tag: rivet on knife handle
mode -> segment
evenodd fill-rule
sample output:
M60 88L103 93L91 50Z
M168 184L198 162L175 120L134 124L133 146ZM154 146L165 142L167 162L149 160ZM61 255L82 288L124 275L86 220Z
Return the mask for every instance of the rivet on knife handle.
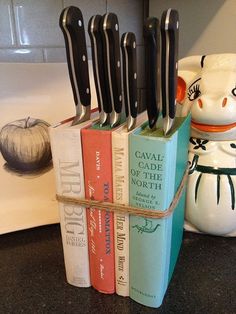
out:
M144 24L144 31L145 53L145 70L146 92L146 104L148 116L149 123L149 127L154 130L159 115L160 109L160 33L159 20L154 17L149 17Z
M91 99L89 78L89 74L87 56L86 41L85 36L84 23L82 14L79 8L72 6L70 6L62 10L60 17L59 24L64 36L65 42L66 51L69 74L73 92L74 99L76 107L76 116L72 124L77 124L87 120L90 118L90 113Z
M167 135L170 131L173 125L175 117L176 105L177 72L178 52L178 37L179 19L178 12L172 9L168 9L162 13L161 25L162 53L161 62L162 66L161 75L162 104L163 124L164 134Z
M121 42L121 46L123 61L123 84L124 98L125 108L127 120L127 127L128 131L132 130L135 127L137 114L138 105L137 100L137 66L136 45L136 41L135 34L130 32L122 34Z
M104 54L105 58L104 62L106 77L107 91L108 97L109 109L111 113L110 120L111 128L119 124L122 107L122 99L121 76L121 69L120 48L119 27L117 15L113 13L108 13L103 16L102 30L103 34Z
M104 104L106 104L108 100L107 99L105 84L104 62L103 55L102 38L101 29L101 25L102 15L95 15L90 18L88 25L88 32L90 37L91 43L92 57L94 77L97 96L100 120L100 125L105 125L108 121L108 117L109 119L108 113L104 111Z

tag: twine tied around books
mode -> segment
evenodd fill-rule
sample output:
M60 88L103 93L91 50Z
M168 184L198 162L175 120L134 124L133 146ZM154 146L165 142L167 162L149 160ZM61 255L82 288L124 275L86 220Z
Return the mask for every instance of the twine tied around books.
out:
M120 204L101 201L85 199L81 198L70 197L56 194L57 201L62 202L67 204L78 205L89 208L94 208L114 212L139 216L146 218L157 218L159 219L167 217L171 215L176 207L181 197L185 185L187 181L188 176L189 166L187 166L179 186L173 199L170 205L167 209L163 211L159 210L153 210L135 207L127 205Z

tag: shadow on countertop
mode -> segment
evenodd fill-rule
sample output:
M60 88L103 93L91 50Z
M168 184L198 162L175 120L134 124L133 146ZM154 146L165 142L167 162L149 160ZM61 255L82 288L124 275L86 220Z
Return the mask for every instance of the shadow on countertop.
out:
M130 299L115 295L106 295L99 293L92 288L76 288L66 283L63 255L59 224L5 234L0 236L0 313L75 313L79 314L106 313L130 314L161 313L198 313L205 314L236 313L236 238L225 238L194 234L186 232L178 262L162 306L158 310L142 306Z

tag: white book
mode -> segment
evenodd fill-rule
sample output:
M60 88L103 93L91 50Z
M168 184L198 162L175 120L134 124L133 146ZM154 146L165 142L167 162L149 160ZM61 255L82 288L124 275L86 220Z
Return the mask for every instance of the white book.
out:
M74 126L71 126L71 121L63 123L63 122L50 128L50 136L53 161L56 183L56 191L58 195L72 197L85 198L83 165L81 139L81 129L90 125L93 122L90 120ZM59 202L60 222L62 240L66 273L66 277L69 284L79 287L90 287L90 277L87 232L87 228L86 209L81 206Z
M133 130L129 132L127 130L127 126L123 124L122 126L112 132L112 161L113 183L113 202L119 204L129 205L129 135ZM115 250L115 267L116 289L116 294L123 296L129 296L129 214L114 213L114 228ZM147 120L146 112L141 114L137 118L137 127L145 121Z

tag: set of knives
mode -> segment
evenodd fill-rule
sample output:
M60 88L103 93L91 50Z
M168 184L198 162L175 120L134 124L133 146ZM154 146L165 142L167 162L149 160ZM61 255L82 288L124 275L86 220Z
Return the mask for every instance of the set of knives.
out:
M113 128L121 122L122 107L125 106L128 132L135 127L138 110L137 89L137 63L135 34L131 32L124 33L120 40L118 19L115 13L109 13L102 15L95 15L90 18L88 25L88 31L91 43L93 69L99 112L99 120L101 126L109 125ZM144 24L145 58L145 78L147 90L146 103L150 129L155 129L160 112L162 111L164 135L168 134L172 128L175 116L176 100L178 45L178 11L169 9L162 13L161 24L157 18L148 18ZM89 78L88 62L83 15L79 8L71 6L64 9L60 16L60 26L64 36L69 74L76 108L76 115L73 121L73 125L86 121L90 118L91 104L91 98ZM122 60L120 51L122 51Z
M144 26L145 57L146 83L147 88L146 101L149 124L150 129L155 129L160 112L162 111L163 121L163 127L164 135L167 135L173 127L176 109L177 74L178 66L178 36L179 20L178 11L169 8L162 13L161 22L155 17L150 17L145 21Z

